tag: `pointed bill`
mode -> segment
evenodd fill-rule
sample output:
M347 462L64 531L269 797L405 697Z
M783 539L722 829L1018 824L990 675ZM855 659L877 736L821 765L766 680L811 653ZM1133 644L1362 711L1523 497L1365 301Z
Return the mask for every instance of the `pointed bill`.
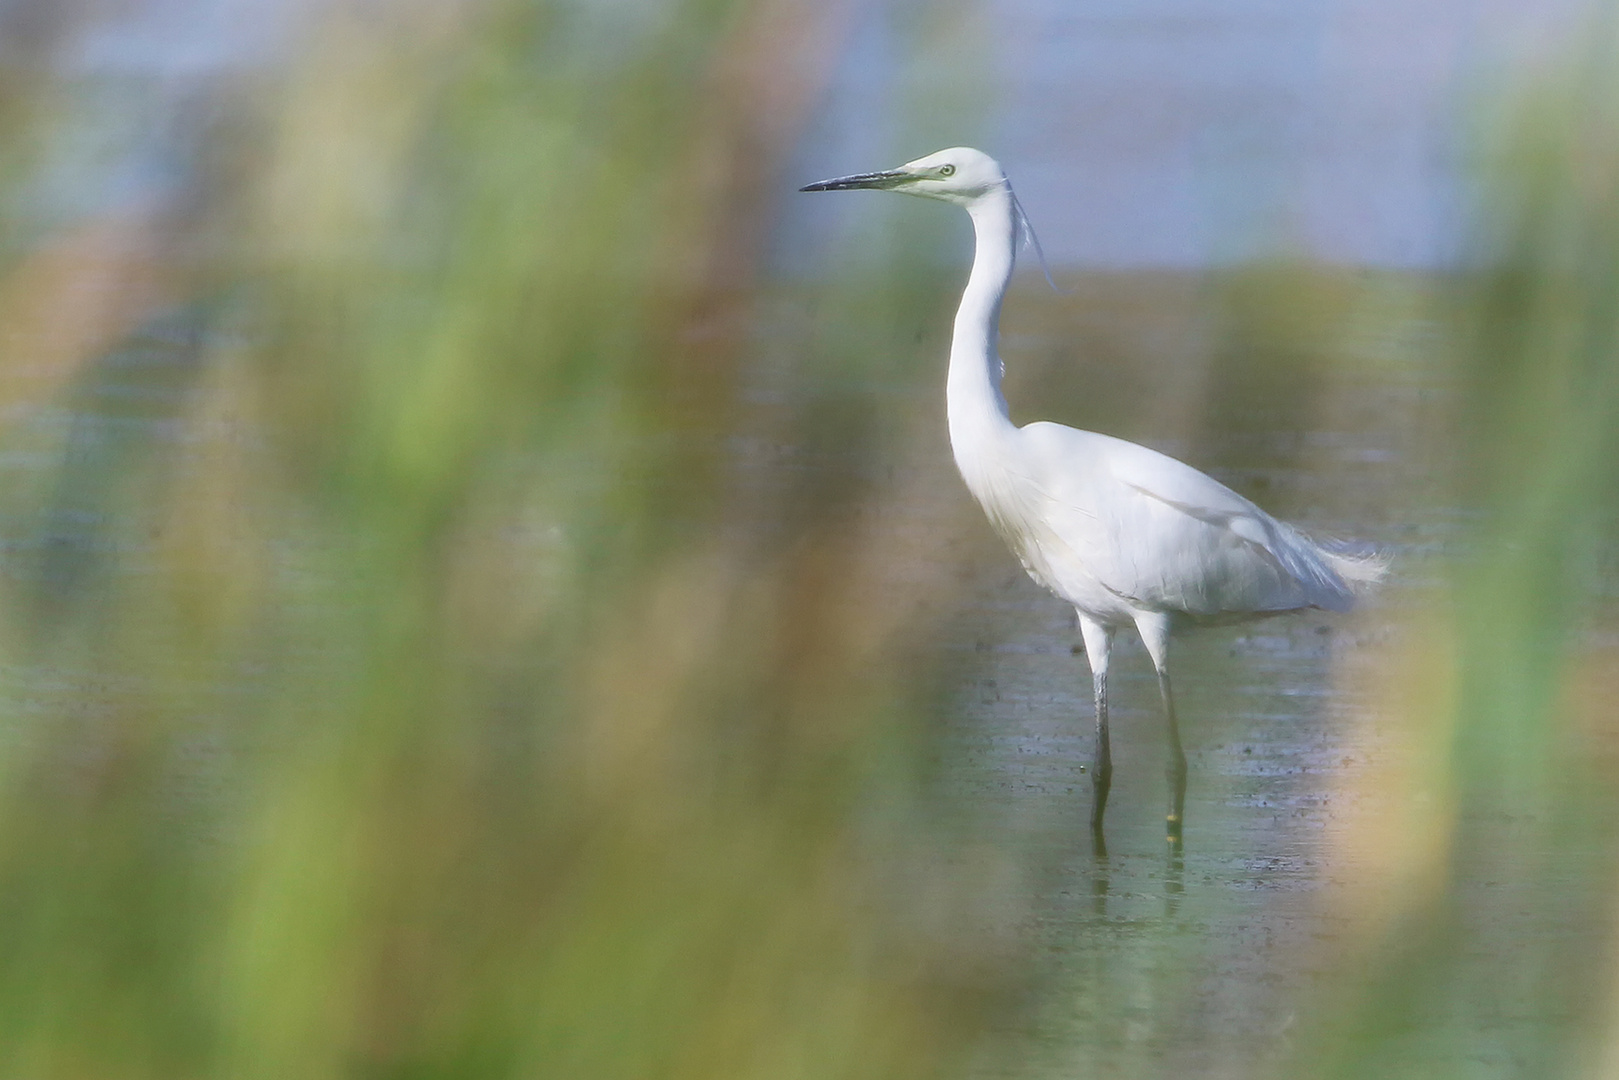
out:
M888 171L857 174L820 181L804 186L799 190L805 192L849 190L862 189L888 189L913 177L906 170L890 170Z

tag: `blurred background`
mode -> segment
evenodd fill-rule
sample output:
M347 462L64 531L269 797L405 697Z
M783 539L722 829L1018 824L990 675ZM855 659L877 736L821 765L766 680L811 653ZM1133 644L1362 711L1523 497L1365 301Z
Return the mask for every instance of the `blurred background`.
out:
M1619 8L1570 0L1223 0L655 0L3 0L0 31L0 1077L42 1078L1603 1077L1619 1075L1619 787ZM1014 281L1001 335L1012 415L1102 430L1177 454L1307 530L1375 542L1395 557L1392 578L1351 617L1297 615L1185 637L1175 648L1190 783L1184 850L1163 842L1162 724L1149 662L1133 640L1118 659L1109 855L1093 856L1087 834L1090 686L1071 612L1023 577L955 478L943 422L943 361L971 238L961 214L920 200L796 194L799 185L967 143L999 157L1019 190L1062 292L1027 270Z

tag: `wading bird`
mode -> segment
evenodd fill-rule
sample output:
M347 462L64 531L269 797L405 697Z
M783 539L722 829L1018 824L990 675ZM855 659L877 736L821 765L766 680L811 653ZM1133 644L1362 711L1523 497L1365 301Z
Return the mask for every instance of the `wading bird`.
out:
M1167 665L1169 635L1179 624L1228 621L1306 608L1346 611L1353 605L1352 585L1380 578L1384 561L1342 545L1313 540L1208 476L1162 453L1116 438L1047 422L1013 425L1000 386L1002 367L996 351L1000 307L1012 274L1019 227L1027 223L999 163L975 149L953 147L884 172L846 176L807 185L801 191L883 190L947 201L968 211L976 234L975 258L955 320L947 378L947 413L952 454L967 487L1033 579L1075 607L1093 677L1096 725L1093 755L1091 827L1099 849L1112 774L1108 720L1107 677L1112 639L1118 627L1136 626L1156 670L1170 737L1168 838L1180 842L1187 768L1178 729Z

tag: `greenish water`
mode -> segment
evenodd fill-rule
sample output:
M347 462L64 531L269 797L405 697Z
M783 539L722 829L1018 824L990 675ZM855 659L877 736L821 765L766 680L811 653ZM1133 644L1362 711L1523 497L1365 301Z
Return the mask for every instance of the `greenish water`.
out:
M1170 851L1163 836L1165 739L1152 672L1138 641L1125 637L1115 666L1115 776L1105 857L1092 852L1086 827L1091 726L1088 673L1071 611L1030 582L985 525L950 466L942 413L943 340L936 313L920 309L905 363L851 379L797 365L836 362L808 347L754 350L742 375L744 402L726 446L729 530L792 530L793 518L770 509L784 492L851 490L850 512L831 534L880 560L864 568L869 610L895 606L903 653L935 679L927 725L933 806L959 826L962 851L986 850L990 918L1029 982L975 1053L971 1075L987 1078L1292 1075L1323 1037L1323 1019L1364 1008L1397 925L1438 889L1468 943L1456 965L1465 990L1414 1002L1391 1036L1405 1064L1469 1076L1529 1076L1586 1039L1590 1013L1574 1004L1599 978L1586 947L1605 936L1606 864L1580 847L1544 846L1544 819L1504 811L1474 820L1467 844L1482 844L1445 882L1437 865L1460 812L1446 781L1447 711L1429 707L1448 645L1440 584L1466 533L1451 491L1449 425L1457 393L1430 320L1381 309L1432 291L1421 279L1339 281L1328 274L1298 301L1331 307L1327 332L1240 321L1247 280L1160 276L1075 278L1070 296L1051 296L1025 281L1009 303L1004 349L1014 416L1057 419L1138 439L1180 455L1305 529L1374 541L1395 556L1392 576L1349 617L1307 612L1179 637L1172 659L1191 771L1184 850ZM164 541L119 519L115 478L144 460L171 474L267 436L247 423L182 424L199 393L198 345L179 314L151 325L92 369L59 406L16 412L0 474L16 501L48 494L10 522L10 552L38 574L29 590L45 610L139 589ZM92 735L154 691L194 712L193 732L165 768L182 830L190 807L234 805L240 712L283 675L265 662L340 672L345 657L295 642L222 681L186 685L180 669L134 675L49 664L13 664L6 680L13 716L70 717ZM801 421L823 395L864 399L883 437L852 447ZM766 306L761 341L812 338L813 293L787 292ZM535 527L513 537L520 558L544 561L564 542L554 528ZM1598 617L1580 647L1599 664L1616 646ZM275 572L296 582L306 551L280 548ZM246 745L274 749L273 728L252 734ZM899 906L927 903L900 890Z
M1181 456L1308 531L1373 541L1394 557L1390 578L1346 617L1310 611L1177 637L1171 661L1190 771L1184 850L1171 852L1164 838L1166 740L1155 680L1140 641L1123 634L1113 676L1114 777L1105 856L1092 853L1087 824L1092 726L1089 677L1072 611L1029 581L982 520L950 466L942 413L943 339L937 324L917 328L934 365L903 388L871 387L880 404L915 440L876 488L868 528L904 559L893 578L949 582L933 600L931 631L914 648L932 657L946 688L935 720L943 731L942 798L976 822L976 842L1017 855L1024 872L1007 889L1005 915L1030 947L1031 1005L978 1056L974 1077L1323 1076L1331 1071L1331 1026L1352 1026L1383 994L1384 964L1397 966L1409 924L1428 934L1431 900L1466 941L1455 958L1407 981L1441 980L1360 1033L1389 1056L1363 1075L1523 1077L1578 1064L1593 1023L1585 995L1600 993L1610 879L1601 836L1568 844L1546 835L1561 799L1577 799L1581 778L1543 792L1540 812L1457 806L1447 777L1454 729L1443 703L1454 638L1444 588L1451 561L1466 557L1471 517L1455 504L1457 382L1443 335L1423 307L1443 282L1413 276L1324 274L1312 285L1258 271L1249 276L1097 275L1069 281L1073 296L1053 296L1027 279L1008 302L1002 348L1013 418L1058 420L1132 438ZM1581 631L1586 671L1612 670L1616 645L1611 601ZM1584 702L1586 723L1611 750L1603 703ZM1255 323L1243 319L1256 294L1278 305Z
M1165 845L1162 721L1140 649L1121 647L1107 855L1084 835L1090 707L1071 614L1016 569L954 477L942 422L945 340L964 269L965 222L911 203L844 237L824 279L777 280L769 247L791 241L781 207L848 22L841 6L680 2L649 20L561 3L324 5L300 45L174 116L173 199L79 212L62 170L98 191L110 174L94 131L108 83L50 62L108 23L25 2L6 58L0 307L0 1079L751 1080L977 1077L1586 1077L1619 1073L1613 971L1619 486L1619 239L1611 25L1520 92L1480 106L1481 173L1466 273L1449 280L1282 262L1198 274L1076 275L1055 295L1032 275L1015 283L1002 328L1013 414L1102 430L1170 451L1306 529L1375 542L1395 556L1391 579L1349 617L1301 615L1187 636L1172 659L1191 771L1184 848ZM951 86L912 104L956 132L981 91L961 20L929 16L899 27Z

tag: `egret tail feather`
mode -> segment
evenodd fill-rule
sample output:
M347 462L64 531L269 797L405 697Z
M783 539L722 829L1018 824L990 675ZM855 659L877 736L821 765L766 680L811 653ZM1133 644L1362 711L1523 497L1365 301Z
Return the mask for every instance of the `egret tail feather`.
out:
M1391 561L1389 554L1369 544L1334 540L1317 540L1333 570L1346 582L1353 586L1369 586L1378 583L1387 575Z

